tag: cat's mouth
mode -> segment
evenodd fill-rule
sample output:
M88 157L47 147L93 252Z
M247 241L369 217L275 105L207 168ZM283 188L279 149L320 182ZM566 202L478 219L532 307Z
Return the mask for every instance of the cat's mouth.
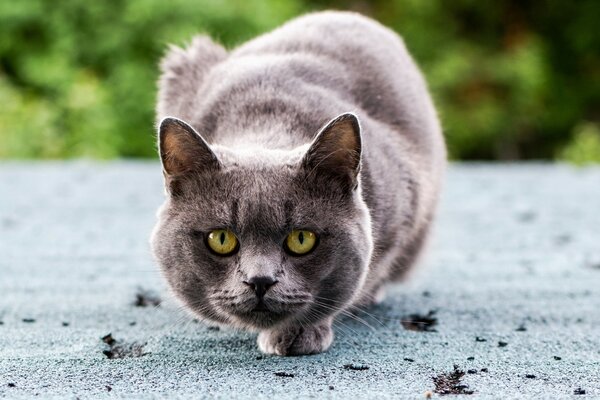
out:
M261 299L256 306L251 310L251 312L256 313L261 313L272 312L272 311Z
M214 310L219 314L225 314L227 319L231 319L248 328L268 329L274 326L305 311L310 305L311 296L304 294L300 295L288 294L279 297L271 296L267 296L259 298L253 295L245 296L234 295L224 296L220 294L212 297L211 302Z

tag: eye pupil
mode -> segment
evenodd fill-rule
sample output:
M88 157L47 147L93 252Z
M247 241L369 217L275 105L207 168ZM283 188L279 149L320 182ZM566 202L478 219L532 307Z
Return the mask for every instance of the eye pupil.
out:
M288 234L286 241L284 244L284 249L290 254L298 256L307 254L314 248L317 243L317 236L312 232L308 230L294 230Z
M220 236L219 240L220 238L220 242L222 246L223 245L225 241L226 235L225 237L225 232L221 232Z

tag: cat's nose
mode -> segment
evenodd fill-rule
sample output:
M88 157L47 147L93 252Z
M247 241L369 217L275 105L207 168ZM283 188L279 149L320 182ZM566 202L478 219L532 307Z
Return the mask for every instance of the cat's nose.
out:
M270 277L262 276L256 276L242 282L249 286L255 293L258 298L261 299L263 298L268 289L278 282L278 281Z

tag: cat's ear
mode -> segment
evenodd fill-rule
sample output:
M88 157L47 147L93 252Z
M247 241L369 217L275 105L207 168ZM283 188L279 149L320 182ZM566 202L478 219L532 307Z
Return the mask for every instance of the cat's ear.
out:
M158 136L160 157L162 162L163 170L166 178L175 178L182 177L191 172L200 172L204 170L213 170L219 168L220 164L218 158L211 149L209 145L190 125L179 119L172 117L166 117L160 123Z
M362 145L360 124L357 116L352 113L345 113L330 121L318 132L303 159L303 166L309 175L318 174L322 176L327 176L342 184L344 188L355 189L357 185L357 177L360 170Z

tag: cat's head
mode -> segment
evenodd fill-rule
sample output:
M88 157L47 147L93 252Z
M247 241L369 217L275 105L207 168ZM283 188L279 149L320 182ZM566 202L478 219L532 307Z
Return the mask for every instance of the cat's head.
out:
M342 308L358 295L365 278L372 249L370 216L361 195L359 172L361 165L361 134L357 117L353 114L344 114L325 125L310 143L291 150L271 150L259 147L242 149L208 144L191 126L176 118L164 118L159 127L159 144L167 195L151 240L154 254L172 290L194 313L204 319L251 329L263 329L294 320L302 322L321 319Z

